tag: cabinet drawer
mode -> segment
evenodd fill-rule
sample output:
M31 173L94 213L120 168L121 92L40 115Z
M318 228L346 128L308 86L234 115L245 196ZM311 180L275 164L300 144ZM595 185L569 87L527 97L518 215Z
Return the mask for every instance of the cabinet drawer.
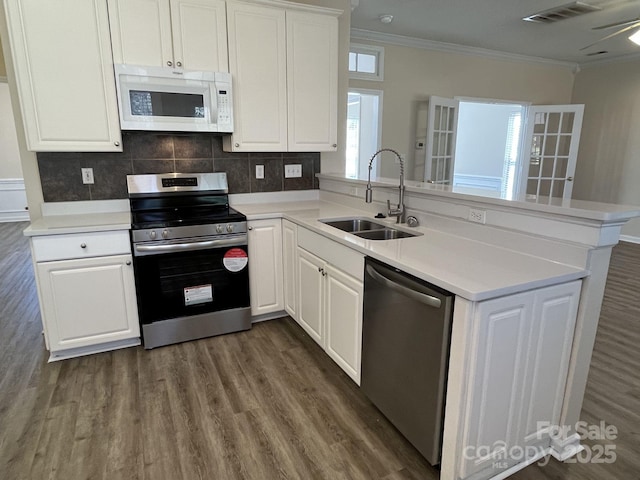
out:
M298 245L308 251L318 256L330 264L337 266L341 270L357 279L363 281L364 277L364 255L325 237L314 233L302 227L298 227Z
M126 229L121 231L112 231L59 235L37 236L32 238L32 249L35 262L49 261L123 254L127 254L131 252L129 233Z

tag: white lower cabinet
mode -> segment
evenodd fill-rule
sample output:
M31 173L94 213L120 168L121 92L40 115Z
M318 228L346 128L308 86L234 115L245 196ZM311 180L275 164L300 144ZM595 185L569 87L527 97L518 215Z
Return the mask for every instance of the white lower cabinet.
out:
M43 324L47 344L53 360L140 344L140 337L133 269L127 231L117 232L45 236L32 238L32 245ZM87 252L100 251L105 256L88 256Z
M576 281L478 303L472 320L474 340L469 360L467 392L468 398L465 415L463 440L464 452L461 459L460 478L490 478L551 446L548 425L558 425L563 400L581 287L581 281Z
M284 310L283 289L282 235L281 218L257 220L247 222L248 228L249 267L251 309L252 316L263 315Z
M344 246L302 228L298 228L298 269L298 315L296 320L301 326L350 377L359 385L360 381L361 361L362 316L364 256Z

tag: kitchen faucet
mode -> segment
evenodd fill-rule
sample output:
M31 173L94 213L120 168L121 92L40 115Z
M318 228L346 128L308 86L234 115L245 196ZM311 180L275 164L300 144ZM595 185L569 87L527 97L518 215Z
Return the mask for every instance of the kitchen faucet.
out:
M368 181L366 189L365 199L366 203L372 203L372 193L371 176L372 164L376 156L382 152L391 152L398 158L400 165L399 190L399 202L396 208L391 208L390 200L387 200L388 216L395 216L397 220L396 223L404 223L406 214L404 202L404 194L405 190L404 181L404 162L400 154L395 150L387 148L383 148L373 154L370 160L368 170Z

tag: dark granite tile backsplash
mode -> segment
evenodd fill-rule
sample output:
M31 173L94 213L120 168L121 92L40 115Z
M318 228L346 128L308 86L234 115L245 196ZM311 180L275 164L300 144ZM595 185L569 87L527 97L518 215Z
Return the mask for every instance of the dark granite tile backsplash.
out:
M222 151L222 137L212 134L162 134L146 132L128 132L123 134L123 152L102 153L46 152L37 154L39 170L45 202L91 200L120 199L127 198L126 175L175 172L186 173L227 172L230 193L244 193L315 189L319 188L315 174L320 172L320 153L232 153ZM284 178L284 164L302 164L302 178ZM95 184L89 186L82 183L81 168L93 168ZM255 179L255 165L264 165L265 179Z

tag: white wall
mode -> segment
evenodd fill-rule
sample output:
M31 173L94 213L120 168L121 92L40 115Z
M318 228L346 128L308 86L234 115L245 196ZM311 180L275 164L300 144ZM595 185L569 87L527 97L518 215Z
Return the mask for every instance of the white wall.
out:
M573 198L621 204L640 205L640 60L636 58L630 61L612 63L583 68L576 78L572 103L585 103L585 110L577 163L573 193ZM634 219L624 227L623 234L640 238L640 219Z
M449 97L459 96L529 102L536 104L564 104L570 102L574 79L574 73L566 66L532 63L445 52L353 39L354 43L374 44L384 46L384 82L356 80L349 80L349 87L384 90L382 137L382 147L394 148L407 155L407 172L413 172L416 120L419 103L427 100L430 95ZM384 157L380 175L394 177L398 175L398 169L390 159Z
M0 222L7 221L13 221L28 220L28 214L26 210L27 202L22 171L16 130L8 84L0 80Z

